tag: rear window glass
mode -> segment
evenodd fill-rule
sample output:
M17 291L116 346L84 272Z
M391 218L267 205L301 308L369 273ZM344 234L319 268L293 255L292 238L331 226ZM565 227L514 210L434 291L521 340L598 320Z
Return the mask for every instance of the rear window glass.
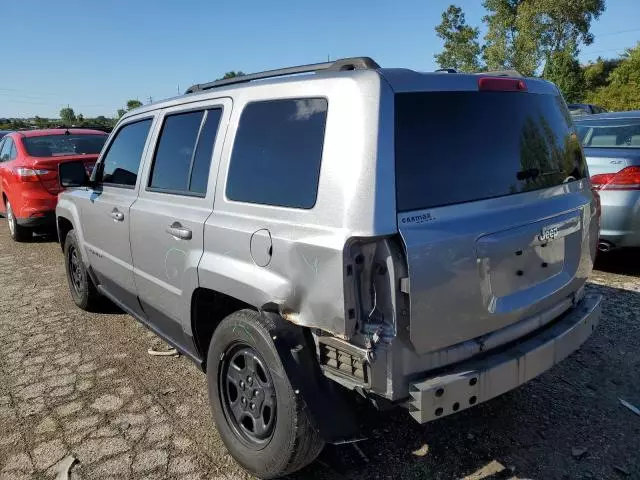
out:
M248 104L243 111L239 123L230 163L226 193L227 197L231 200L269 205L307 209L313 208L316 200L327 112L327 100L322 98L308 98L267 101Z
M571 118L561 98L553 95L494 92L424 92L396 94L395 102L395 136L397 207L401 212L497 197L554 186L585 177L586 170L579 140L571 126Z
M615 148L640 148L640 118L638 119L602 119L597 122L591 121L587 123L577 123L577 130L582 143L586 147Z
M23 144L29 155L35 157L45 157L74 155L91 154L99 154L106 140L107 135L91 134L58 134L56 135L51 135L23 138Z

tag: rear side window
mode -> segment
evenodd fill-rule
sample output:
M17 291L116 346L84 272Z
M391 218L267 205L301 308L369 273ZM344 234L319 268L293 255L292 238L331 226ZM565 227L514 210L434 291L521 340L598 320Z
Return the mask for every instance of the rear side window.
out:
M221 114L220 108L206 111L195 111L167 116L163 126L155 155L149 184L149 188L170 193L192 193L204 195L206 191L212 153Z
M496 92L421 92L397 94L395 100L395 140L397 207L399 211L408 211L496 197L555 186L570 181L584 178L586 170L579 140L571 126L571 118L561 98L551 95Z
M57 134L23 138L22 142L28 154L33 157L48 157L91 154L95 155L99 154L107 138L106 134Z
M108 184L119 186L131 187L135 186L139 167L144 148L151 124L151 119L147 119L128 124L124 126L117 132L106 153L103 160L103 165L102 182Z
M316 201L328 105L325 98L309 98L267 101L248 104L242 112L231 157L226 192L229 200L277 206L306 209L312 208Z
M640 118L630 118L628 119L609 119L593 120L577 123L577 127L578 133L582 142L585 147L614 148L640 148Z

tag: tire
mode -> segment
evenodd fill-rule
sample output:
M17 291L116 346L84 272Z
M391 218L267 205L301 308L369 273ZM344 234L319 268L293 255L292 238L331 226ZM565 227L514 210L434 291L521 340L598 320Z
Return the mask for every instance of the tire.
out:
M88 274L87 269L83 262L74 230L72 230L67 233L64 246L65 266L67 278L72 299L77 306L86 311L94 311L98 305L100 300L100 295Z
M12 239L17 242L23 242L27 241L32 238L32 233L30 229L23 227L18 224L11 205L8 199L6 202L6 213L10 234Z
M220 434L229 452L242 467L257 477L268 479L277 477L299 470L313 461L323 448L324 443L311 421L304 400L293 391L271 337L277 334L277 327L272 320L252 310L240 310L226 317L216 329L209 347L207 362L207 374L209 397L212 413ZM263 419L262 425L271 424L270 433L261 432L257 427L252 431L237 420L236 411L241 410L243 422L249 416L249 427L258 425L250 417L256 413L246 409L246 405L253 405L262 412L257 414ZM255 380L251 381L250 360L239 363L246 368L237 371L238 378L229 380L228 372L238 366L238 361L247 351L249 356L256 354L253 369ZM247 390L241 390L242 379ZM248 384L254 385L258 388L254 391ZM266 413L271 415L265 420ZM264 367L266 372L259 372Z

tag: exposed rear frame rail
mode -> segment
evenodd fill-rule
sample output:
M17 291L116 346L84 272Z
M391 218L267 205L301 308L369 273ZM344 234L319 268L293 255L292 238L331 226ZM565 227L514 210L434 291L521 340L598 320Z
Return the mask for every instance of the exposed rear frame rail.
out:
M211 89L219 87L248 82L258 80L283 76L324 71L343 71L356 70L379 69L381 66L369 57L353 57L335 60L337 61L296 66L254 73L231 78L218 80L202 84L196 84L188 88L184 94L188 94Z

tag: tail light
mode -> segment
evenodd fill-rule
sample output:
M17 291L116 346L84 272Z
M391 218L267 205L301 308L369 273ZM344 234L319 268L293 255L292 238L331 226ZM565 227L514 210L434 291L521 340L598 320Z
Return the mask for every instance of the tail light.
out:
M623 169L616 173L599 174L592 176L591 180L593 188L596 190L640 190L640 167L636 166L631 166Z
M13 169L19 181L29 183L40 183L51 195L56 195L62 190L58 181L58 173L56 170L40 169L35 169L19 167L20 168Z
M37 182L41 180L53 180L57 179L57 172L54 170L38 169L34 169L19 167L14 170L19 180L25 182Z

